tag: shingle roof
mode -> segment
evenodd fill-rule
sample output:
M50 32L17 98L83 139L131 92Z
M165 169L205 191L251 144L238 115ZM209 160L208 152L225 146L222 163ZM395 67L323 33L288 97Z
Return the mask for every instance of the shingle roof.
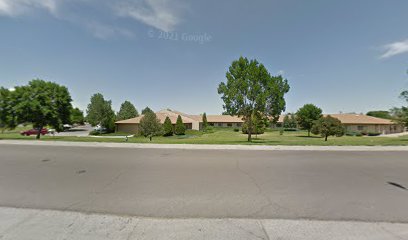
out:
M379 118L374 117L361 114L326 114L325 116L329 115L340 120L343 124L369 124L386 125L390 125L397 124L391 120Z
M243 122L242 118L236 116L224 115L207 115L207 121L210 122L228 123L243 123Z
M158 118L162 124L164 122L167 116L168 117L169 117L172 123L172 124L176 124L176 122L179 114L181 116L183 123L191 123L196 122L195 120L180 114L173 112L169 110L162 110L158 112L156 112L157 119ZM117 121L116 124L138 124L143 117L143 115L140 116L135 118L119 121Z

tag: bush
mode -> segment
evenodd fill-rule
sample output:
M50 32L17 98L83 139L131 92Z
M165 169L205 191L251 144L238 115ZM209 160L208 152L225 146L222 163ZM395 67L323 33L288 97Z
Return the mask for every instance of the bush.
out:
M370 132L369 131L368 136L378 136L382 134L378 132L377 132Z
M298 129L294 128L284 128L284 131L298 131Z
M96 136L101 134L101 131L94 130L90 132L89 135Z
M172 136L173 134L173 126L169 117L167 116L164 122L163 127L163 136Z
M180 115L179 114L176 122L175 130L175 134L177 135L185 135L186 128L184 124Z
M361 132L357 132L355 135L355 136L360 137L364 136L363 135Z
M233 128L234 132L239 132L239 128L234 128L234 130Z

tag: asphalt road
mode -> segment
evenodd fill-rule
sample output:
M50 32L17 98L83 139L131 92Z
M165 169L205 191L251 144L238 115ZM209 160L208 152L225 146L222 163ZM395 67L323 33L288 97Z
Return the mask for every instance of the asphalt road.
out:
M137 149L6 145L0 144L0 206L42 209L71 210L77 211L153 217L179 218L266 218L377 221L394 222L408 222L408 191L400 187L408 187L408 152L377 152L267 151L215 150Z

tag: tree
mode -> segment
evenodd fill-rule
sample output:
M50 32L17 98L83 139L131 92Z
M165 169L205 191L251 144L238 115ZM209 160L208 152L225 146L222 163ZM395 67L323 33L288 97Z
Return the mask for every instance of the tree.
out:
M83 116L83 111L82 111L78 108L73 108L71 112L70 121L70 123L74 124L78 124L83 125L85 121L84 114Z
M112 108L111 103L111 101L109 101L105 100L102 94L98 93L92 96L87 108L87 121L93 126L95 126L99 124L104 128L105 128L109 131L113 131L115 126L114 121L115 123L115 113Z
M289 114L285 115L283 122L283 126L284 128L295 129L297 128L297 122L296 118L294 114Z
M155 136L160 135L162 131L162 127L160 121L157 117L155 113L151 112L146 112L140 121L140 123L139 125L141 134L145 137L149 137L150 141L152 141L152 137Z
M152 113L154 113L153 110L152 110L148 107L147 107L143 109L141 113L143 114L141 115L143 115L149 112Z
M379 118L388 119L393 119L393 117L391 116L389 111L370 111L365 115Z
M282 76L271 76L265 66L256 60L249 60L241 56L238 60L233 61L226 74L227 82L222 82L219 84L218 91L224 103L223 107L226 113L230 115L234 115L242 117L248 124L248 141L251 141L253 125L251 116L255 114L260 115L266 118L271 117L275 123L278 120L280 113L285 110L286 103L284 97L289 90L289 86L287 80L282 78Z
M17 123L21 123L28 122L32 123L34 128L38 129L37 139L40 139L41 131L45 126L50 126L58 131L62 131L62 125L70 122L70 116L72 108L71 104L72 100L68 90L65 86L61 86L52 82L48 82L38 79L36 79L29 82L29 84L25 86L16 87L13 94L16 99L13 108L14 113L17 119Z
M9 91L8 89L1 87L0 90L0 127L3 133L5 129L13 129L17 126L16 119L16 118L13 107L15 106L15 99L13 96L13 92Z
M178 135L185 135L186 128L184 124L180 115L178 115L178 116L175 127L175 134Z
M203 124L202 123L203 131L205 131L207 129L208 125L208 123L206 114L205 112L202 116L202 120Z
M164 122L163 127L163 135L166 136L172 136L173 134L173 126L171 121L169 117L167 116Z
M118 121L123 120L134 118L139 116L139 114L137 110L134 105L130 102L128 101L126 101L122 103L119 111L117 114L116 120Z
M253 114L251 118L252 122L252 127L251 132L255 134L256 134L256 139L258 134L264 134L266 126L266 122L268 122L260 116L255 114ZM244 134L248 134L249 130L249 126L248 121L245 121L242 127L242 131Z
M326 140L327 142L328 136L335 136L340 137L344 135L345 131L344 127L342 125L340 120L329 115L327 117L323 117L316 121L312 129L312 133L317 135L318 134L325 138L325 142Z
M310 133L313 126L314 122L322 117L322 110L316 106L312 104L305 104L304 106L299 109L296 113L296 117L297 121L301 128L302 128L308 131L308 136L310 136Z

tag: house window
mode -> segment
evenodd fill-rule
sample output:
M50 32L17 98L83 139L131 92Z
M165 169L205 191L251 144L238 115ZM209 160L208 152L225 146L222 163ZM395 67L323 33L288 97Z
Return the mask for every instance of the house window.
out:
M210 126L214 126L214 123L209 123Z
M222 127L222 123L218 123L218 126L221 127Z
M227 125L228 127L232 127L232 123L228 123Z
M237 127L241 127L243 125L241 123L237 123Z
M357 126L357 130L361 131L364 130L364 126Z

